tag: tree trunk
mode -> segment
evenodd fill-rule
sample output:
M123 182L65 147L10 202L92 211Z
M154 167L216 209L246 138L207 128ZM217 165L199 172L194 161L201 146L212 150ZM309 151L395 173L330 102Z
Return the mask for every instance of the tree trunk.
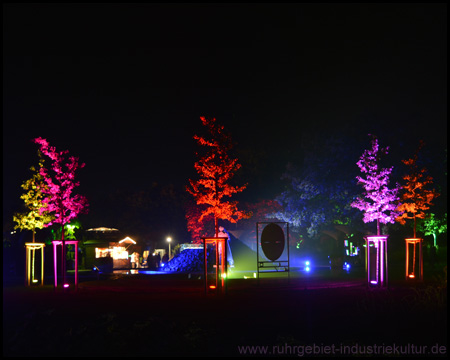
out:
M377 236L381 235L380 232L380 228L379 219L377 219Z
M35 250L33 247L32 256L32 281L34 281L35 264ZM33 236L32 241L34 244L35 240L35 230L33 227ZM40 265L43 266L43 264ZM41 251L43 251L42 249Z
M414 212L414 238L416 238L416 216Z
M218 227L218 221L217 216L214 216L215 226L215 237L218 237L218 232L219 234Z

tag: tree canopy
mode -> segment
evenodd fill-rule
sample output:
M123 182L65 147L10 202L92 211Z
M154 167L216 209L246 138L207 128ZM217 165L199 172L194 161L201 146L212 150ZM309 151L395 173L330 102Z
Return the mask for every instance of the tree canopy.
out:
M32 177L24 182L21 186L26 192L21 195L20 197L24 202L27 211L20 213L14 213L13 220L18 224L14 227L23 230L31 230L33 234L33 242L35 242L35 229L42 229L48 225L55 218L47 211L43 211L44 203L43 204L44 195L44 191L47 190L44 178L40 173L40 168L43 167L44 160L41 153L39 151L39 167L33 166L30 169L33 173Z
M436 190L430 187L433 183L433 178L427 174L427 169L424 167L420 168L418 164L418 154L425 144L421 141L415 154L412 158L401 161L408 167L409 172L403 176L404 184L402 188L400 200L401 202L397 209L401 214L396 219L399 223L403 225L406 223L406 219L414 219L414 239L416 236L416 219L424 219L426 215L425 211L429 209L432 204L433 199L440 195Z
M41 212L47 212L53 215L55 218L46 225L49 226L55 223L63 225L69 222L82 212L87 212L88 202L84 196L77 194L73 194L74 189L79 186L79 182L75 181L75 175L77 170L84 167L84 163L80 164L78 158L71 156L67 158L68 150L57 152L55 147L50 146L47 140L39 137L33 140L40 146L40 151L52 161L50 166L40 166L40 174L43 178L46 185L43 189L44 197Z
M365 191L352 202L351 206L356 208L364 212L363 222L377 222L377 235L380 235L380 222L384 224L390 223L394 223L396 218L402 213L397 209L399 199L398 194L400 187L397 183L392 189L388 187L390 181L390 177L393 167L383 168L380 164L382 158L389 153L389 147L382 148L379 146L377 137L372 134L371 149L366 149L361 156L357 164L364 176L357 176L358 184L362 185Z
M230 200L232 195L243 191L247 185L237 186L231 184L231 180L241 166L236 158L231 157L230 152L233 146L231 135L225 131L224 126L217 123L216 118L210 118L200 117L202 123L206 128L207 132L207 136L201 136L195 135L194 138L202 148L203 152L196 154L198 158L194 165L199 178L196 180L189 179L189 185L186 189L193 196L196 201L197 205L207 205L201 211L199 222L209 215L214 216L215 230L216 237L218 233L218 220L223 219L234 223L248 215L237 208L238 202Z

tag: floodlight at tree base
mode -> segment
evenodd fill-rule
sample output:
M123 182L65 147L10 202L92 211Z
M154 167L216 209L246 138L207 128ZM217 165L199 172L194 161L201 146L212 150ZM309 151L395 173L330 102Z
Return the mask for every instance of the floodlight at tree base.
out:
M365 237L366 240L367 276L369 286L374 287L387 288L388 280L387 241L388 235L374 235Z
M405 275L405 280L414 280L423 281L423 256L422 245L423 239L419 238L409 238L405 239L406 247ZM417 244L419 248L419 252L417 254L416 248ZM410 251L411 247L414 248Z

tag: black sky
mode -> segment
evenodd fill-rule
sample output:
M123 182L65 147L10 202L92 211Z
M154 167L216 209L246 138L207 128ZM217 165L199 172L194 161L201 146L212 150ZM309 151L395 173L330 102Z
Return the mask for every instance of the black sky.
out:
M259 186L249 190L252 195L272 186L300 146L300 138L308 131L317 132L343 129L362 137L369 132L377 134L385 144L394 145L407 140L415 146L420 138L443 149L447 143L447 41L446 4L251 4L207 4L3 4L3 199L4 225L20 202L20 184L29 177L28 168L35 162L37 147L30 140L38 136L46 138L60 150L66 149L87 164L80 174L83 191L92 197L119 188L139 188L154 181L182 186L193 173L195 144L191 136L201 131L200 115L214 116L229 129L239 148L264 152L259 170L253 173Z

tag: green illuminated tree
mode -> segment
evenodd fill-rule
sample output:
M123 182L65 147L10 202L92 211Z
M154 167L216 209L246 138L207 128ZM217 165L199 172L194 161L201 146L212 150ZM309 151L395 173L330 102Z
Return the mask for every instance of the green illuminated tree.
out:
M419 231L422 231L426 235L432 235L434 242L434 247L437 247L437 234L447 233L447 213L444 214L442 218L438 218L434 213L432 213L423 219L419 224Z
M28 211L14 214L13 219L16 223L15 229L26 230L32 231L32 242L35 243L35 235L36 229L42 229L55 218L48 212L42 210L44 206L43 200L45 196L44 191L46 187L43 176L40 173L40 169L43 165L44 162L39 151L39 168L32 166L30 169L33 173L32 177L24 182L21 186L26 192L22 194L20 198L24 201L25 206Z

